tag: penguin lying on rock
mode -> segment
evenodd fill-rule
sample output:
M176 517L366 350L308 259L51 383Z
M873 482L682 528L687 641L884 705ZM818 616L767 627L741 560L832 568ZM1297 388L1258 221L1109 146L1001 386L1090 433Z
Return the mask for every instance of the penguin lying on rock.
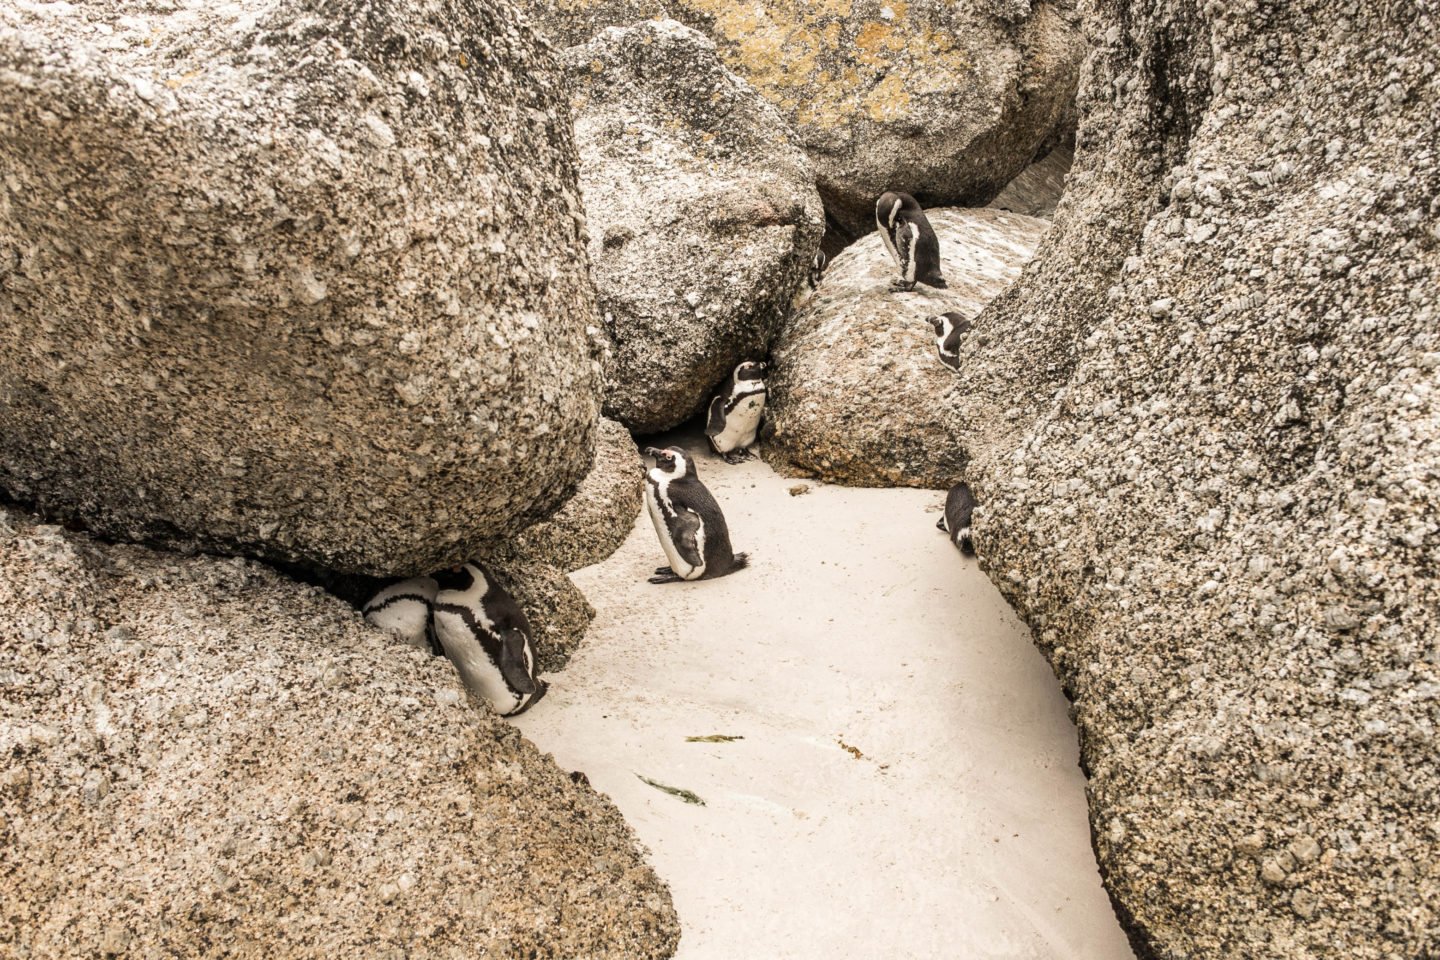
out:
M748 566L747 554L733 554L726 524L718 503L699 479L694 462L679 446L660 449L648 447L643 452L645 456L654 458L657 464L647 472L646 505L662 547L672 565L656 569L650 583L665 583L721 577Z
M966 556L975 556L975 551L971 534L971 525L973 512L976 502L970 487L963 481L951 487L947 494L944 512L936 525L938 529L949 532L952 543Z
M734 464L754 456L746 449L755 442L766 400L766 387L763 376L767 364L747 361L737 366L725 391L716 395L711 401L705 431L713 450L729 463Z
M971 321L952 311L930 317L929 321L936 336L935 340L938 357L941 363L952 369L959 370L959 345L961 337L972 329Z
M901 279L892 282L891 289L897 291L913 290L917 282L943 289L948 285L941 274L938 239L918 202L911 195L888 191L877 200L876 221L886 247L900 269Z
M439 589L436 580L430 577L417 577L395 583L379 591L364 606L362 612L367 622L399 637L410 645L421 648L430 647L437 656L442 653L429 630L432 604Z
M468 690L486 698L501 716L516 716L543 698L548 686L536 678L534 651L528 621L516 601L477 563L469 563L434 574L439 589L434 600L431 628L438 643L456 667Z

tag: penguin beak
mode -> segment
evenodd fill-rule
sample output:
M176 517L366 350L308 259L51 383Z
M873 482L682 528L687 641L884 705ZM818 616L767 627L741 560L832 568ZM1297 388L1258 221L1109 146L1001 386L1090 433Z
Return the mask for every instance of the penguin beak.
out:
M664 451L651 447L647 447L643 449L642 454L647 457L655 458L659 458Z

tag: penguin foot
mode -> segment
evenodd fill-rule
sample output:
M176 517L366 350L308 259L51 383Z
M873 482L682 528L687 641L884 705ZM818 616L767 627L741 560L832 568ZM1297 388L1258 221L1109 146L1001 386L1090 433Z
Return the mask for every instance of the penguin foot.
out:
M890 290L893 292L908 292L913 291L916 285L915 281L895 280L890 283Z
M648 582L655 584L660 584L676 582L684 582L682 578L672 572L666 575L659 575L648 578Z
M732 465L741 463L753 458L754 455L743 449L738 449L722 455L722 457L727 463Z
M656 575L673 575L673 569L669 566L664 566L657 568L654 571Z

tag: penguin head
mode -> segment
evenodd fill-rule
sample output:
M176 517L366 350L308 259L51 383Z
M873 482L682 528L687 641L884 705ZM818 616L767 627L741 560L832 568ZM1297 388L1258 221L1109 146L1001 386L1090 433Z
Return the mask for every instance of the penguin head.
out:
M737 366L733 375L735 381L763 379L764 372L767 368L767 364L760 362L746 361Z
M823 271L828 261L827 255L822 251L817 250L812 261L813 268L818 271Z
M674 446L663 449L648 447L643 451L645 456L653 457L656 462L656 468L665 478L673 480L688 475L695 475L695 467L681 448Z
M929 318L929 322L936 336L942 336L946 335L947 319L944 315L934 315Z
M922 209L914 197L908 194L890 191L885 193L877 200L876 211L876 219L887 226L893 228L900 211L917 212Z

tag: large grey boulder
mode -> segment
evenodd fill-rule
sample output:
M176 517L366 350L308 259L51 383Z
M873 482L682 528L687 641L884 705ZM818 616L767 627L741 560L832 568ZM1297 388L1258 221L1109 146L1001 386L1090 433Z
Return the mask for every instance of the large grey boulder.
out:
M581 44L610 25L627 25L662 13L707 33L717 44L725 64L758 88L795 129L814 166L827 213L840 233L854 238L873 229L874 200L888 189L912 193L926 205L983 205L1034 158L1074 128L1073 98L1086 47L1072 0L981 0L957 4L949 0L841 5L814 0L775 0L760 6L740 0L572 0L560 4L539 0L529 5L538 22L560 45Z
M989 209L942 209L926 211L939 240L946 289L918 285L913 292L896 293L888 285L900 275L877 230L851 245L834 259L817 289L786 324L773 350L762 450L764 458L779 470L852 485L947 488L963 476L966 452L953 442L955 399L973 386L938 360L929 316L952 311L971 319L1019 275L1048 226L1045 220ZM988 342L989 332L982 328L967 334L961 350Z
M585 333L597 320L587 274L574 148L558 68L504 0L345 0L320 7L299 0L169 4L161 15L145 3L110 0L77 6L30 4L0 8L0 492L117 538L155 540L378 574L412 574L461 559L476 539L511 534L551 511L572 492L589 464L598 409L598 347Z
M562 54L572 86L592 273L612 351L607 372L606 415L641 433L667 429L684 421L708 401L711 389L741 361L763 356L807 270L825 226L810 167L783 118L749 85L724 67L711 41L674 21L657 21L609 31Z
M396 643L338 600L250 560L181 557L128 546L108 546L0 510L0 748L7 759L0 780L0 899L6 906L0 953L20 957L135 957L671 956L680 932L669 898L616 809L577 777L568 776L465 690L447 661Z
M1435 762L1435 728L1440 719L1440 384L1440 116L1440 75L1431 66L1440 35L1434 15L1302 0L1275 17L1224 4L1185 3L1122 13L1100 5L1087 32L1101 41L1087 70L1075 164L1051 231L1024 277L978 321L993 342L966 359L962 440L981 502L974 529L982 563L1027 618L1076 707L1100 871L1143 956L1174 958L1424 958L1440 951L1440 771Z

